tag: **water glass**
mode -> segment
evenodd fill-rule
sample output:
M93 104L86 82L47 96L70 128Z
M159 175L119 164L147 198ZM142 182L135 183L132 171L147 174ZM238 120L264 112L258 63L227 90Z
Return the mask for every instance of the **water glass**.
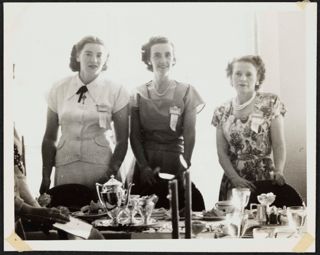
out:
M249 188L233 188L232 191L232 199L233 203L241 212L242 214L244 211L244 209L247 205L248 204L251 192Z
M150 200L141 200L139 204L140 211L142 215L143 219L143 224L145 225L149 225L153 209L154 209L155 204Z
M127 207L129 211L130 216L130 220L129 222L130 224L134 224L138 222L135 220L135 216L137 212L137 209L139 201L139 195L130 195Z
M193 235L194 233L194 237L197 238L198 234L202 232L205 228L206 230L206 224L200 221L192 221L192 226L191 224Z
M292 206L287 208L287 214L289 226L290 226L295 229L296 233L296 237L301 231L301 230L305 223L306 217L306 208L303 206Z

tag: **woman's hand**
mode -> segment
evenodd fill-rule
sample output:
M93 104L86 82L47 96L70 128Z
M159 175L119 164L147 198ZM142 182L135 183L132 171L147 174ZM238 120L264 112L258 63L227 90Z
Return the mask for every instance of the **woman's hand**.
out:
M230 180L232 184L235 188L248 188L252 191L255 191L256 188L254 184L251 182L239 176L235 177L234 177L230 179Z
M38 203L40 206L41 207L46 207L51 204L52 199L50 195L46 193L44 193L40 195L37 199Z
M43 178L41 184L40 188L39 190L40 194L46 193L49 189L51 182L50 178Z
M278 172L276 172L275 174L274 172L273 183L274 183L281 186L285 184L285 179L282 173Z
M70 221L68 213L64 210L60 210L56 208L47 208L43 207L41 208L29 207L24 214L24 216L31 220L42 222L40 223L44 225L49 225L55 222L61 223L65 223L69 221Z
M140 181L142 186L146 185L151 186L156 183L155 174L151 167L148 166L141 169L140 177ZM157 172L159 171L156 168Z
M61 223L65 223L70 221L69 216L64 210L60 210L56 208L42 208L40 209L44 209L42 213L40 213L40 216L42 216L46 219L50 221Z

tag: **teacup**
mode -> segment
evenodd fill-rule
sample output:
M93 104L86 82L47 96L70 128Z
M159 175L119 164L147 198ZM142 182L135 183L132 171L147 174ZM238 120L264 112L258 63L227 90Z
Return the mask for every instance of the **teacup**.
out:
M235 208L234 205L233 205L231 200L227 200L223 201L218 201L215 205L215 207L219 210L224 212L225 214L233 212Z

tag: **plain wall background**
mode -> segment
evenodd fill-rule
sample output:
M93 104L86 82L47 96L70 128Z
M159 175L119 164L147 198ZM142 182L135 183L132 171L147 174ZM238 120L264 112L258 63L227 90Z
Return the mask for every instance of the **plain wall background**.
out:
M286 13L274 11L268 13L260 12L255 6L234 4L232 8L217 4L205 5L192 3L181 5L176 3L164 4L126 4L126 9L120 4L21 4L7 10L7 15L5 31L8 44L6 54L9 59L8 65L15 65L15 79L11 81L14 95L10 106L17 129L26 138L28 180L34 194L38 195L41 178L41 143L45 128L46 110L45 94L54 82L72 73L67 66L72 45L85 35L90 34L96 35L105 40L110 49L110 61L107 73L111 78L124 84L129 90L151 79L152 75L146 69L141 61L140 52L141 45L151 36L160 34L168 36L176 45L177 63L173 71L173 77L191 84L196 87L206 103L204 110L198 115L197 126L197 138L192 163L192 179L203 194L207 209L212 208L218 198L219 185L223 171L218 162L216 150L215 128L210 124L214 108L235 94L225 74L226 65L232 58L247 54L254 54L258 49L266 63L267 76L263 90L278 94L286 105L288 112L285 121L288 156L285 173L289 183L296 187L305 198L306 192L305 177L306 173L305 150L305 100L303 96L305 91L304 57L304 28L303 17L297 12ZM129 152L124 165L130 165L132 155ZM296 104L297 99L301 100L301 107Z
M304 12L288 12L276 13L270 12L260 13L258 17L258 50L267 65L266 79L263 88L266 91L272 91L279 95L286 107L287 111L285 118L285 133L287 153L287 158L284 172L287 182L297 189L305 201L307 200L306 193L306 177L307 173L306 156L307 151L306 144L306 46L306 37L305 16Z

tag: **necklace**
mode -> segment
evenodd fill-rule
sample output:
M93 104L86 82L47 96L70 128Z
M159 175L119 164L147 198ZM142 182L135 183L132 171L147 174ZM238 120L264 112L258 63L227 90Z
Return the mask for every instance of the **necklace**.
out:
M246 107L250 104L251 104L254 99L256 95L256 92L254 92L252 96L249 100L242 104L241 105L236 102L236 98L233 98L233 106L235 110L239 111L245 108Z
M158 90L157 90L155 85L153 82L154 93L158 96L163 96L167 93L171 86L171 81L169 81L169 83L167 87L162 93L158 92Z

